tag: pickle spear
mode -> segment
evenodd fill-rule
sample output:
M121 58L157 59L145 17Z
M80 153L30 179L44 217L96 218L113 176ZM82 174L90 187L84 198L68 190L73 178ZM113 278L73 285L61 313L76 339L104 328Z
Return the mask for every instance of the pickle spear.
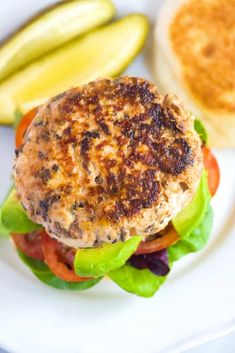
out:
M121 73L143 47L148 31L149 26L147 18L143 15L137 14L131 14L109 25L105 26L90 33L81 38L77 39L49 54L40 60L36 61L4 82L0 88L0 123L12 123L15 109L25 112L42 103L48 98L53 96L71 87L86 83L99 77L109 76L114 77Z
M108 0L69 0L55 5L45 10L36 16L5 41L0 48L0 81L4 79L16 71L29 63L39 57L81 34L105 23L113 17L115 10L113 4Z

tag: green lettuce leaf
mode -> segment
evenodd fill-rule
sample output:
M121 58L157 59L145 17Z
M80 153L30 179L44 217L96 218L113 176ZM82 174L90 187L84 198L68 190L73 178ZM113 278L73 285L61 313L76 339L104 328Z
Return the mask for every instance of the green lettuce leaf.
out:
M187 238L180 240L175 244L169 247L168 250L169 258L170 262L177 261L182 257L190 253L199 251L205 246L208 241L212 229L213 221L213 211L211 206L209 205L203 220L199 226L195 229L192 232Z
M29 233L40 228L41 226L37 224L36 224L29 219L26 212L20 202L17 196L16 190L13 188L4 202L2 206L1 216L2 224L9 232L14 232L22 234L27 233Z
M143 238L139 236L135 236L124 242L120 242L113 244L106 244L99 248L81 249L77 250L74 262L74 267L75 271L78 275L86 277L87 276L98 277L104 275L110 271L123 266L133 253L134 253L142 239Z
M57 277L52 273L48 267L43 261L37 260L27 256L22 252L18 250L17 252L18 252L20 258L30 269L35 276L46 285L59 289L70 290L84 290L92 287L98 283L101 279L101 278L92 279L84 282L68 282L61 279Z
M152 297L159 288L164 282L168 276L157 276L155 275L147 269L137 269L127 264L122 267L115 270L109 272L108 277L113 281L119 286L128 292L135 294L142 297Z
M207 144L208 140L208 135L206 130L202 123L199 119L195 119L194 122L194 128L200 137L201 141L206 144Z
M0 237L3 236L1 237L6 237L6 239L9 235L9 230L7 228L6 229L2 223L1 215L2 211L0 208Z
M13 126L14 130L16 130L23 116L23 113L21 111L17 110L16 110L14 114L14 122Z
M202 221L208 208L209 203L211 198L211 196L209 192L208 185L207 173L204 169L199 186L194 196L192 201L172 220L173 225L179 235L183 239L189 236L193 231L193 230L197 228Z

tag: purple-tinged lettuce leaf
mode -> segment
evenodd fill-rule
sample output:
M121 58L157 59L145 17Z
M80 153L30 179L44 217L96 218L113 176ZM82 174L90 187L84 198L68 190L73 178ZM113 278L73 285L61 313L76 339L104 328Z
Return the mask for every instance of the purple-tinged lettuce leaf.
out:
M133 255L128 261L128 262L131 266L136 268L139 269L148 269L153 273L158 276L164 276L168 274L170 270L168 259L168 253L166 249L159 251L149 254Z

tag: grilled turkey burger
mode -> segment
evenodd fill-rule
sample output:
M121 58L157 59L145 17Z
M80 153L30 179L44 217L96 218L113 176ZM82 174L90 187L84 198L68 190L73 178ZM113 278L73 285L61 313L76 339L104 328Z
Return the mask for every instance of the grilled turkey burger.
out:
M42 281L43 273L39 277L35 260L45 264L44 271L50 271L58 288L72 284L81 289L93 285L106 274L115 282L128 291L144 296L152 296L165 278L170 269L171 264L185 253L192 251L196 232L200 236L210 233L212 214L209 204L208 177L211 194L215 192L218 182L218 167L206 144L206 133L203 127L175 96L161 94L153 83L140 78L124 77L116 79L101 79L67 91L51 99L46 103L23 117L17 131L17 147L14 169L15 197L22 206L22 212L27 213L27 221L39 229L27 232L14 229L13 238L21 257ZM37 249L37 257L27 251L29 247Z

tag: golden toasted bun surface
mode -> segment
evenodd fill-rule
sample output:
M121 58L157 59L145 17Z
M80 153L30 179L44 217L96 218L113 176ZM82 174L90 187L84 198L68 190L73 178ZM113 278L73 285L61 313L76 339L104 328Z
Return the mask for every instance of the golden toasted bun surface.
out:
M185 81L194 97L208 110L212 112L230 114L235 114L235 14L235 0L190 0L184 4L177 10L169 29L171 43L174 51L181 63Z
M52 99L40 108L25 136L25 141L17 153L14 172L16 187L22 202L29 215L35 222L43 224L49 234L70 246L79 247L95 246L107 242L123 241L133 235L140 234L146 237L164 228L171 219L191 200L199 181L202 169L201 143L194 129L192 116L181 104L175 96L161 95L152 83L138 78L124 77L116 80L102 79L70 90Z

